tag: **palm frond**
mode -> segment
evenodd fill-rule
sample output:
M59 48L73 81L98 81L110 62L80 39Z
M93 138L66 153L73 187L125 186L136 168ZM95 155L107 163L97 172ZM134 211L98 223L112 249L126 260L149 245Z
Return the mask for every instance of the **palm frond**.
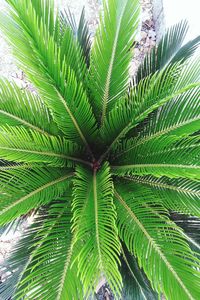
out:
M29 170L17 169L4 171L0 173L0 192L1 196L0 207L0 226L8 223L22 215L28 213L31 209L36 208L42 205L46 204L56 198L63 195L63 194L69 187L73 173L68 171L61 171L61 169L40 167L39 169Z
M73 33L67 22L63 22L63 18L65 18L65 16L62 17L59 13L54 0L27 0L23 1L11 0L6 0L12 8L11 15L14 15L14 19L25 31L29 28L28 32L34 40L34 44L37 45L39 52L44 55L48 55L48 50L46 46L45 42L55 43L55 46L60 52L59 56L60 60L67 59L67 63L74 71L78 80L82 81L83 77L85 76L86 66L79 46L76 41L73 37ZM31 15L34 19L29 19ZM18 16L12 11L14 10ZM41 35L37 34L41 31ZM37 27L39 31L37 33ZM50 37L52 39L50 42ZM47 57L47 62L49 59ZM18 18L19 15L20 21Z
M133 86L130 92L130 97L136 111L135 116L135 121L140 122L144 120L148 115L150 113L163 105L172 99L187 92L187 91L200 86L199 63L199 59L192 59L184 63L175 63L169 66L163 70L151 75L144 79L140 81L138 85Z
M61 137L49 136L33 130L28 130L24 128L19 126L20 127L0 127L0 156L4 159L10 161L30 163L46 163L50 165L57 166L66 166L71 167L74 163L71 161L76 161L80 162L83 161L79 158L77 158L73 155L80 154L81 148L76 144Z
M139 128L136 127L137 136L128 140L124 140L115 150L113 155L118 158L138 147L139 144L145 144L152 140L156 141L160 137L166 135L173 135L173 140L180 140L184 137L194 133L198 131L200 127L200 109L198 104L200 97L200 92L199 88L195 88L197 89L191 90L180 96L172 100L149 116L144 122L139 125Z
M90 64L90 55L91 45L91 41L88 23L85 16L85 8L83 8L78 25L77 25L74 14L68 9L68 11L64 10L61 13L61 19L64 24L70 26L74 34L74 35L78 42L83 52L87 66L88 68Z
M152 192L158 196L162 200L163 204L167 209L179 212L184 214L196 216L200 217L199 206L200 189L200 185L199 181L182 178L170 178L162 177L158 178L151 176L135 176L127 178L128 180L132 180L137 183L137 182L152 188Z
M0 82L0 125L4 125L15 126L22 125L25 127L36 130L36 131L47 134L58 134L57 125L53 121L49 111L45 106L43 101L37 96L30 92L26 91L22 91L15 83L11 83L5 79L1 79Z
M29 169L38 168L39 164L40 166L41 164L34 163L30 164L21 163L9 162L4 160L0 160L0 172L8 170L19 169Z
M106 157L109 153L111 149L115 149L116 146L120 141L130 130L138 125L138 123L143 121L148 115L174 98L185 93L189 90L193 90L195 87L200 85L199 81L199 71L198 73L199 64L195 59L186 69L185 65L180 64L175 64L160 72L149 76L143 80L130 91L129 99L124 99L112 109L104 125L101 129L101 134L102 138L108 146L106 151L102 156L102 158Z
M70 53L74 53L73 49L68 53L62 54L72 43L73 35L70 28L66 29L66 35L63 39L63 45L59 46L55 41L54 36L50 35L48 23L46 25L43 20L39 18L40 14L34 7L33 1L15 1L15 12L12 13L12 17L1 13L0 20L1 26L9 42L12 46L16 57L21 67L25 72L30 80L34 83L39 93L43 98L46 104L50 109L54 119L67 138L80 142L86 146L91 155L92 155L88 141L86 140L86 136L93 141L96 130L96 122L85 91L83 87L82 82L77 79L75 71L70 65L71 58ZM39 0L40 3L44 5L44 0ZM72 37L67 38L71 33Z
M191 248L195 250L200 256L200 219L196 217L193 217L173 212L170 215L170 217L177 225L178 226L182 228L187 239L190 244Z
M187 21L183 20L168 29L165 34L161 39L158 45L153 48L150 53L146 55L144 60L140 66L138 70L136 78L138 82L143 78L155 72L164 68L171 63L175 63L179 61L183 62L190 58L198 47L200 40L200 36L190 41L183 46L182 45L188 30L188 25Z
M158 45L147 55L136 76L130 81L129 74L129 65L132 58L133 39L137 29L139 13L139 0L103 0L104 11L100 17L100 24L92 45L87 21L83 9L78 25L71 11L59 11L54 0L6 0L9 9L0 12L0 26L15 56L18 65L35 88L34 95L5 80L0 81L0 232L12 228L26 215L33 214L32 224L25 229L19 242L12 249L7 264L1 266L6 280L0 283L0 299L38 299L61 300L92 299L103 275L116 299L160 299L162 295L171 300L191 300L198 299L200 288L200 253L199 236L200 156L199 118L200 58L190 59L200 43L200 36L182 46L188 25L182 21L169 30Z
M119 234L131 253L134 253L138 260L139 266L143 268L153 287L158 293L162 293L169 299L176 299L181 297L181 299L194 299L198 298L199 290L199 279L200 275L199 268L200 261L196 257L179 231L174 223L169 223L166 211L160 204L159 198L157 202L155 195L148 190L142 190L131 184L123 183L115 192L115 196L117 209L120 213L118 216L118 222Z
M74 231L76 241L83 241L77 257L78 265L78 270L83 283L85 292L90 293L90 291L96 287L97 281L100 277L101 273L103 274L116 295L120 295L121 287L121 277L118 268L120 248L120 244L117 236L116 225L116 213L112 198L113 194L113 184L111 180L108 164L107 163L97 172L95 169L93 173L88 170L78 167L76 173L76 177L74 181L75 186L74 191L73 210L74 214L73 219L73 233Z
M193 248L199 252L200 248L200 244L195 241L191 235L195 236L195 239L198 238L199 233L197 229L200 220L196 217L191 217L191 215L195 215L199 216L199 182L195 181L187 180L182 178L176 179L171 179L163 177L158 179L154 177L125 177L130 182L135 182L139 184L142 191L145 186L149 186L155 196L162 201L163 206L170 211L174 209L175 212L180 211L185 213L190 216L180 215L172 211L170 214L170 219L172 220L178 225L182 228L177 228L177 229ZM180 224L175 220L180 220ZM173 208L169 206L172 203ZM170 220L166 222L171 224ZM192 232L192 225L194 229ZM196 229L196 236L195 235L195 228ZM180 229L184 229L184 231Z
M4 277L4 281L0 285L0 297L3 299L8 300L13 298L15 294L17 286L19 283L21 278L20 274L22 273L25 268L29 258L30 254L33 249L33 243L37 243L36 233L37 235L37 230L43 223L44 219L39 220L39 216L44 213L43 208L40 208L37 213L38 215L38 220L32 224L28 225L24 230L24 234L19 240L13 247L11 255L6 260L4 263L0 263L1 270ZM21 249L18 253L17 249ZM15 259L16 257L17 255L17 259Z
M157 293L153 291L151 286L144 272L139 267L135 257L128 252L126 247L124 245L122 251L123 255L121 261L121 266L120 271L122 275L123 281L123 286L122 299L128 300L132 300L134 296L134 300L145 300L152 299L150 300L155 300L159 299Z
M97 116L102 126L105 120L107 112L111 109L117 99L121 96L125 94L128 86L129 72L129 66L132 55L130 50L137 27L139 14L139 0L110 0L108 1L104 1L104 15L100 21L100 26L96 34L91 53L90 87L93 98L94 96L93 106L98 114Z
M108 144L114 138L117 132L123 131L124 136L131 128L133 124L139 122L141 118L137 119L136 118L141 107L146 112L147 107L153 104L160 106L165 98L169 94L173 87L174 80L177 81L176 74L178 68L176 65L171 71L171 67L166 71L159 74L151 75L143 80L136 86L131 90L129 97L124 98L118 103L114 107L109 114L107 119L104 125L101 129L101 134L104 139Z
M70 222L71 218L70 209L70 195L69 195L52 202L49 206L45 207L35 216L33 225L25 231L25 235L16 246L9 261L11 267L16 273L16 268L20 280L15 287L15 295L16 299L22 299L23 297L38 298L36 297L55 300L56 299L77 299L82 297L82 286L77 274L75 267L70 268L72 255L71 250L71 239Z
M144 145L145 144L139 144L139 146L135 148L133 152L132 149L125 158L121 158L118 162L118 165L112 165L112 170L113 174L118 175L146 175L150 174L154 176L183 177L194 179L199 179L200 177L199 152L200 148L199 137L189 137L178 142L173 143L174 140L172 135L172 138L166 137L150 141Z

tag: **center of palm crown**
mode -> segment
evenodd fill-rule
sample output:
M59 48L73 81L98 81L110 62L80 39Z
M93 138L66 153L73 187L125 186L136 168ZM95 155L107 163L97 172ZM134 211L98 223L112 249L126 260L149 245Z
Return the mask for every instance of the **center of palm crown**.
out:
M100 168L100 162L98 160L94 160L92 163L92 169L96 171Z

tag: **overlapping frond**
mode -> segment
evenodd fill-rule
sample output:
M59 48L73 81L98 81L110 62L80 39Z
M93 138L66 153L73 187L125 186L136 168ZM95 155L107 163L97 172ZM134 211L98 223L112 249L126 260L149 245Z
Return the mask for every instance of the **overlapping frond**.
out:
M94 101L92 103L101 126L105 121L107 113L115 103L115 100L119 99L121 95L125 95L128 86L129 72L129 66L132 55L130 50L137 27L139 14L139 0L110 0L108 1L103 1L104 5L104 14L100 22L100 26L97 31L91 53L90 87Z
M43 133L50 134L54 135L59 133L57 126L53 121L49 111L42 100L42 99L30 92L25 90L22 91L15 83L11 83L5 79L1 79L0 82L0 124L3 125L15 126L20 125Z
M139 146L139 144L145 144L152 140L157 141L158 138L167 135L173 135L173 140L180 140L184 137L192 134L199 130L200 126L200 108L199 104L200 96L200 89L196 88L185 93L172 100L163 106L147 118L144 123L140 123L139 128L136 128L136 137L128 140L125 139L115 150L114 157L119 159L120 156L123 156Z
M180 62L178 63L170 64L167 68L145 78L140 81L139 84L133 86L130 92L130 98L136 110L135 115L135 121L140 122L144 120L149 114L166 103L170 100L180 95L184 95L187 91L200 86L199 61L198 59L191 59L184 63Z
M148 186L152 188L152 192L158 196L162 200L163 204L167 209L182 213L184 214L196 216L200 217L199 201L200 195L200 185L199 181L182 178L172 178L162 177L158 178L151 176L134 176L126 179L132 180L137 183L137 182Z
M12 253L10 257L5 260L3 264L0 263L1 270L4 272L4 280L0 286L0 294L3 299L7 300L12 298L15 294L18 285L21 279L20 273L21 275L25 269L29 259L31 252L34 248L32 244L37 242L36 236L37 232L37 229L41 227L43 223L44 219L39 219L39 215L44 214L43 208L40 208L37 213L38 217L37 221L30 225L29 224L25 230L24 228L24 233L22 237L18 240L17 244L13 245Z
M189 90L195 89L195 87L200 85L199 81L200 81L198 69L199 69L199 63L195 60L188 65L175 64L160 72L153 75L151 75L140 81L139 85L135 85L131 91L128 99L124 99L112 109L104 125L101 129L101 134L102 138L108 146L106 151L101 157L105 157L120 141L130 130L138 125L138 123L143 121L148 115L174 98L185 93Z
M62 195L69 187L73 173L68 171L61 171L61 169L40 167L40 168L32 170L27 169L27 170L20 169L10 170L0 172L0 192L1 196L0 207L0 225L5 224L22 215L28 213L32 209L44 205Z
M183 20L170 28L167 31L160 41L150 52L150 53L146 55L144 60L141 64L138 70L136 78L138 82L143 78L155 72L164 68L171 63L175 63L179 61L183 62L192 56L195 51L198 47L200 42L200 36L190 41L183 46L182 47L183 42L188 30L188 25L187 21Z
M48 50L45 43L50 42L51 48L53 43L58 52L60 52L59 55L60 63L63 59L67 59L67 63L74 71L78 80L82 81L82 80L85 75L86 67L82 53L80 48L76 41L73 37L73 33L66 22L63 22L63 20L59 13L54 0L27 0L23 1L11 0L6 0L14 10L18 16L11 10L11 15L14 16L14 20L27 32L33 38L35 46L37 45L39 53L43 56L47 58L47 60L50 64L49 58L45 56L49 55L48 54ZM19 15L20 21L18 18ZM37 33L37 29L39 30ZM32 18L31 20L30 15Z
M74 231L76 241L82 241L79 251L77 260L78 262L78 270L83 283L85 292L89 292L96 287L101 274L103 274L116 295L120 296L121 286L121 276L118 269L120 245L117 235L115 220L116 222L116 214L115 207L113 204L113 186L107 162L99 171L94 170L94 172L78 167L76 171L76 177L74 181L75 186L74 191L73 210L74 214L73 219L73 233Z
M13 251L13 254L9 262L10 266L14 273L12 276L8 276L7 281L12 280L16 273L20 279L15 287L15 299L21 299L24 297L35 298L42 298L55 300L66 299L82 299L82 286L79 278L78 278L75 265L71 268L72 253L71 244L72 237L70 227L71 214L70 210L71 200L69 195L58 199L57 201L53 201L50 205L43 209L36 215L30 228L26 229L24 236L15 247ZM9 295L7 286L10 284L6 281L5 292Z
M75 37L80 45L84 55L86 63L88 68L90 63L90 58L91 42L89 28L88 23L85 16L85 8L83 8L78 25L77 25L74 14L69 10L68 11L64 10L61 13L61 19L63 23L65 26L68 25L70 26L75 36Z
M11 16L3 14L0 18L1 26L14 50L14 53L21 67L36 87L39 94L43 97L44 101L51 111L54 119L65 135L72 140L75 140L85 145L91 154L89 143L86 139L93 140L96 130L96 122L91 109L86 93L80 80L76 75L75 69L71 66L72 56L75 50L70 48L68 52L66 49L72 45L73 35L69 26L66 30L66 35L63 39L63 45L59 46L49 28L48 23L46 24L38 12L34 7L33 1L20 1L15 1L15 11ZM38 0L40 2L44 4L44 0Z
M75 156L81 153L81 148L76 144L61 137L49 136L33 130L28 130L22 127L18 126L19 127L0 127L0 156L4 159L10 161L30 163L46 163L50 165L57 166L66 166L70 167L73 165L73 161L81 161L81 159Z
M157 300L158 299L158 295L157 294L152 288L147 278L142 269L139 268L136 258L128 252L127 248L123 245L121 264L120 272L121 272L123 280L123 286L122 299L129 300L147 300L149 299L153 300Z
M200 218L194 217L176 213L177 212L174 212L170 214L170 218L180 227L183 229L184 233L184 234L188 240L192 249L194 249L200 256Z
M200 162L199 158L200 148L199 137L189 137L184 139L179 142L173 143L173 135L172 138L166 137L150 141L145 144L140 144L137 146L118 161L116 158L117 165L113 163L112 170L113 174L124 175L146 175L150 174L154 176L183 177L194 179L200 179Z
M177 227L174 222L170 222L165 210L152 192L147 189L141 189L132 184L123 183L116 188L115 197L118 213L118 222L119 234L131 253L134 253L138 259L139 266L143 268L153 287L159 293L163 293L168 298L173 300L180 298L185 300L198 298L199 292L199 279L200 275L199 268L200 261L196 257Z
M143 112L144 116L148 116L148 107L155 106L153 110L157 107L161 106L163 102L170 93L174 87L173 85L174 81L177 81L178 68L176 65L173 69L169 68L168 71L159 74L151 75L143 80L136 86L132 89L128 99L128 97L123 99L113 108L109 114L107 119L104 125L101 129L101 134L106 143L111 143L114 138L118 138L118 133L120 136L120 138L124 137L127 132L135 125L139 122L142 117L142 115L139 116L139 112Z
M199 58L190 59L200 42L200 36L181 47L187 28L187 22L181 22L168 31L159 44L146 57L137 74L129 85L129 66L132 56L133 39L137 28L139 12L139 0L103 0L104 9L93 45L91 46L89 29L83 9L78 26L70 11L58 11L54 0L6 0L10 5L7 12L0 12L0 26L5 34L20 67L35 87L34 95L5 80L0 81L0 226L11 226L26 214L34 213L33 224L26 229L23 236L13 249L8 263L11 269L3 269L6 281L0 284L0 296L4 299L37 299L62 300L91 299L102 276L106 279L115 297L141 300L158 299L164 294L167 299L197 300L200 290L199 232L195 229L199 226L200 211L199 200L200 158L199 119L200 63ZM188 220L183 225L185 214Z

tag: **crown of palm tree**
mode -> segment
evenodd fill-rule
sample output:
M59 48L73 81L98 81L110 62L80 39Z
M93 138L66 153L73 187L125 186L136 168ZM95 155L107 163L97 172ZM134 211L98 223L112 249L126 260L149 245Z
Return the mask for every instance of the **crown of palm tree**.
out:
M134 79L130 83L129 72L133 42L137 29L139 14L139 0L104 0L104 12L92 46L83 10L78 27L74 22L73 17L65 12L55 12L54 0L7 0L10 8L8 13L0 13L0 25L13 49L18 64L36 88L36 96L3 79L0 82L0 156L2 160L0 168L0 226L6 225L34 209L34 219L12 251L9 261L10 270L5 281L0 286L1 299L32 299L65 300L88 299L92 295L101 276L105 277L117 300L123 295L124 299L158 299L162 293L169 300L198 299L200 294L200 272L199 247L197 242L200 211L199 201L200 189L200 163L199 158L200 142L198 132L200 125L200 61L192 57L200 41L199 37L182 46L187 29L187 22L181 22L170 29L155 48L145 58Z

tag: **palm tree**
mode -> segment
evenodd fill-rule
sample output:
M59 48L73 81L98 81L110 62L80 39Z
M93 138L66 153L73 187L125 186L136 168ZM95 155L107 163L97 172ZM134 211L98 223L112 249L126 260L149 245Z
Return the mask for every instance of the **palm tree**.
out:
M157 299L164 294L166 299L177 300L199 299L200 289L199 231L194 229L199 226L200 165L199 158L200 143L198 131L200 127L200 71L200 61L193 55L200 41L199 37L182 46L187 29L187 22L181 22L170 29L155 48L145 58L134 79L129 79L129 67L132 56L133 41L137 30L139 14L139 0L114 0L104 1L104 10L92 47L83 11L78 26L69 13L55 11L54 0L8 0L9 13L0 13L0 26L12 48L18 64L36 88L36 95L21 89L2 78L0 85L0 155L2 162L0 169L0 225L3 226L34 210L33 224L28 226L19 242L13 247L9 262L10 271L0 286L1 298L56 300L87 299L92 296L101 276L105 278L117 299L151 299Z

